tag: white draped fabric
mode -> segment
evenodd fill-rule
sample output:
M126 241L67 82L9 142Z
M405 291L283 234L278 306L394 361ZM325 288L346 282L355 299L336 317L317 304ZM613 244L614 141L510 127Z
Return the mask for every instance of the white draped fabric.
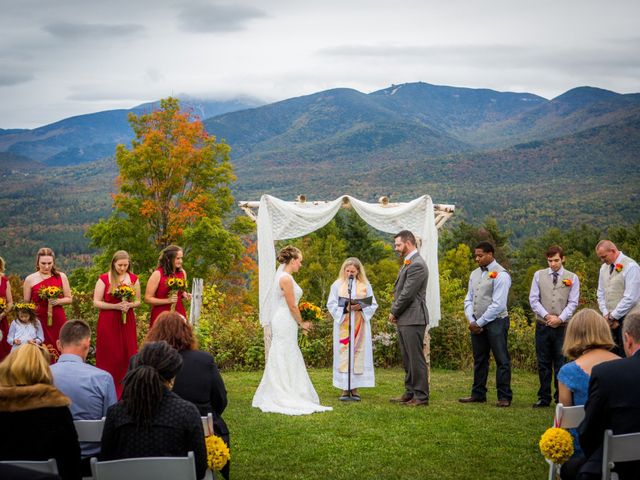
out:
M412 231L421 242L419 253L426 261L429 271L429 279L426 291L426 298L430 320L430 327L437 326L440 318L439 278L437 257L438 241L432 200L427 194L410 202L390 207L363 202L350 196L342 196L333 201L320 204L287 202L269 195L262 195L260 202L257 220L258 253L259 261L259 283L260 321L263 326L269 325L275 311L274 297L276 260L275 241L300 237L310 233L326 225L335 215L346 198L358 214L369 224L378 230L391 234L395 234L404 229Z

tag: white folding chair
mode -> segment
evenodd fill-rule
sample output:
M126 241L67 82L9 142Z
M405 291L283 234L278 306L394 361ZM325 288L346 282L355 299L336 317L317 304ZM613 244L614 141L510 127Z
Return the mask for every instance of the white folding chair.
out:
M614 435L611 429L605 431L603 442L603 452L602 475L602 480L617 479L617 474L611 471L615 466L615 462L624 462L640 460L640 432L636 433Z
M203 429L205 437L209 436L214 434L213 419L212 413L210 413L206 416L201 417Z
M554 420L554 426L567 429L572 428L577 428L583 420L585 415L584 406L576 406L566 407L561 404L563 403L557 403ZM548 480L553 480L558 474L559 476L560 465L555 464L549 460L546 460L549 466Z
M11 465L35 471L43 473L49 473L54 475L58 475L58 470L56 460L52 458L45 461L32 461L12 460L0 461L0 463L5 464Z
M99 420L74 420L74 424L78 435L79 442L101 442L102 434L104 427L105 417Z
M91 468L94 480L197 480L194 453L189 451L187 457L157 457L135 458L98 462L95 457L91 459Z

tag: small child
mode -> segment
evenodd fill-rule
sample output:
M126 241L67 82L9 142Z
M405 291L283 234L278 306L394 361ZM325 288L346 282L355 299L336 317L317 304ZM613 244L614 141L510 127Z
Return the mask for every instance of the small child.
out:
M25 343L43 344L44 336L43 330L40 322L35 315L36 307L34 303L15 303L14 308L17 313L17 318L11 323L7 337L7 342L12 345L12 350Z

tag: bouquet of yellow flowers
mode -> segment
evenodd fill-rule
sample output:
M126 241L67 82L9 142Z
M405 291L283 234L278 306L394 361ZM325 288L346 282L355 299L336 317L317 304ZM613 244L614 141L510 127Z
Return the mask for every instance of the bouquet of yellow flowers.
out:
M207 458L208 468L215 471L220 471L227 463L230 459L230 453L229 449L222 439L215 435L211 435L204 438L207 450Z
M5 299L6 298L0 297L0 313L2 313L6 310L7 304L7 303Z
M314 322L322 320L322 313L321 308L310 302L304 301L299 303L299 309L303 322ZM303 331L300 340L300 346L305 347L309 346L309 340L307 335L308 331Z
M113 297L119 298L122 302L126 301L130 301L134 298L136 294L132 287L125 284L121 284L114 289L111 293ZM126 320L127 312L122 311L122 323L126 325Z
M322 319L322 313L321 308L310 302L304 301L299 304L299 308L301 315L303 321L312 321L310 322L318 321Z
M52 299L60 298L63 293L59 287L55 286L49 286L47 287L43 287L39 289L38 294L39 298L48 301ZM47 326L52 326L52 310L53 306L48 302L47 319Z
M546 430L539 441L539 448L544 457L555 464L561 464L567 461L574 453L573 438L567 430L557 427L553 427Z
M182 292L187 290L187 284L186 280L175 276L171 276L167 279L166 284L170 294ZM171 312L175 311L176 305L175 303L171 303Z

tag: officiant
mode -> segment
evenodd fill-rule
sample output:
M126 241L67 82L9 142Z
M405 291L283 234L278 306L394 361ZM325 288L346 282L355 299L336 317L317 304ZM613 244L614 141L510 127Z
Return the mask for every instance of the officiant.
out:
M358 258L352 257L346 259L341 267L339 277L332 285L327 304L327 308L334 320L333 335L333 386L342 390L340 399L360 400L358 388L375 387L371 326L371 320L377 308L377 304L370 284L367 279L364 267Z

